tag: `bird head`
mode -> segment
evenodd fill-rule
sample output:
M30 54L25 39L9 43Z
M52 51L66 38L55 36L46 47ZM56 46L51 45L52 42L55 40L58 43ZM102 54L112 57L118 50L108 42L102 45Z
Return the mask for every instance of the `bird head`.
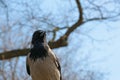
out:
M42 30L38 30L34 32L32 38L32 42L30 43L35 44L37 42L45 42L46 38L46 32Z

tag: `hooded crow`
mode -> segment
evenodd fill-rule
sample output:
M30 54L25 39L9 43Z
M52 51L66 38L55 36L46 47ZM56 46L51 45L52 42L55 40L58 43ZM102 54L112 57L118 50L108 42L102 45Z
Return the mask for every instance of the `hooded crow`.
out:
M61 68L59 62L57 58L53 52L48 45L46 39L46 32L41 30L36 30L38 31L35 31L32 37L31 45L32 45L29 53L26 60L26 65L27 73L31 76L32 80L62 80L61 75Z

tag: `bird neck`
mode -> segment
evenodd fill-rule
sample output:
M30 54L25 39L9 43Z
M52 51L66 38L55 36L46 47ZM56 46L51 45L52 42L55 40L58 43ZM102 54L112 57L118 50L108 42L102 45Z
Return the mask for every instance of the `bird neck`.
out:
M30 58L34 60L38 59L42 59L48 55L48 54L45 43L37 42L34 44L33 45L33 46L30 51L31 55L30 53Z

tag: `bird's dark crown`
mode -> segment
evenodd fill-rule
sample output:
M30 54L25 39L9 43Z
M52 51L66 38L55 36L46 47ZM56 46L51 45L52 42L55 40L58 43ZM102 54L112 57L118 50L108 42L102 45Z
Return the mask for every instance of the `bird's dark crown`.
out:
M30 43L35 44L35 42L44 42L44 41L46 37L46 32L42 30L38 30L34 32L32 38L32 42Z
M46 32L41 30L38 30L34 32L32 38L32 42L31 42L33 46L32 48L31 46L30 54L31 52L30 57L31 59L35 60L39 58L43 59L43 58L47 56L47 49L45 48L46 46L45 42L46 44Z

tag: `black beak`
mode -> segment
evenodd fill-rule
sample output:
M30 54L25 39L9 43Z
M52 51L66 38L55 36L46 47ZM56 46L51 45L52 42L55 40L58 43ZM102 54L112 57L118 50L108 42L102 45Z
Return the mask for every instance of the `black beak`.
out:
M45 36L46 34L45 30L44 32L43 30L40 35L41 36Z

